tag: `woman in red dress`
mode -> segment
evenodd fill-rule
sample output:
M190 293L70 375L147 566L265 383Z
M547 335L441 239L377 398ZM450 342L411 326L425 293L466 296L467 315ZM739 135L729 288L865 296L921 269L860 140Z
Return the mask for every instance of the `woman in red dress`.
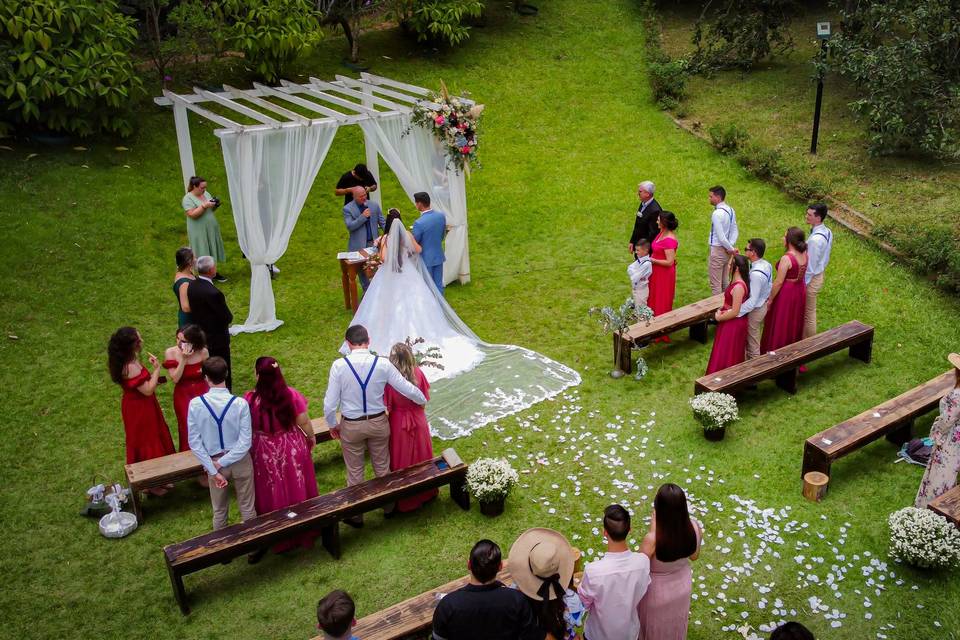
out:
M804 280L807 262L805 235L801 228L792 227L787 230L784 240L787 251L778 263L776 277L770 294L761 342L761 352L766 353L802 339L806 298L806 288Z
M209 356L206 346L205 334L198 325L188 324L179 329L176 336L177 345L166 349L163 365L167 370L169 377L175 384L173 396L173 403L178 425L179 451L189 450L187 427L187 415L190 402L193 398L204 394L210 389L201 371L203 363Z
M713 346L706 373L708 375L744 361L748 328L748 315L739 316L741 305L749 296L749 261L744 255L735 255L730 266L730 283L724 292L724 303L722 309L717 311L715 316L718 326L715 334Z
M390 470L395 471L433 458L432 442L424 407L414 403L387 385L384 394L384 401L389 414L390 432ZM429 383L417 364L412 350L406 343L397 343L391 349L390 360L403 376L422 391L425 397L429 400ZM437 488L397 501L396 509L400 512L413 511L439 494Z
M677 218L672 212L666 211L660 213L657 221L660 231L651 245L651 254L652 271L649 281L648 305L656 317L672 310L675 295L676 281L676 254L678 247L678 243L675 232L679 225ZM654 342L670 342L669 336L663 336L654 340Z
M254 468L255 504L257 513L262 514L287 507L319 495L311 450L316 441L307 409L307 401L301 393L287 385L278 363L273 357L259 357L255 364L256 388L244 395L250 408L252 431L251 454ZM310 547L319 532L307 532L295 539L278 544L273 548L276 553L298 546Z
M162 368L158 359L152 354L148 354L153 371L149 372L139 361L138 355L142 347L142 339L137 329L130 327L119 328L111 337L108 346L108 366L112 380L123 388L121 409L124 425L126 445L126 460L128 464L172 454L175 450L169 430L155 394ZM158 496L166 493L166 489L159 488L150 491Z

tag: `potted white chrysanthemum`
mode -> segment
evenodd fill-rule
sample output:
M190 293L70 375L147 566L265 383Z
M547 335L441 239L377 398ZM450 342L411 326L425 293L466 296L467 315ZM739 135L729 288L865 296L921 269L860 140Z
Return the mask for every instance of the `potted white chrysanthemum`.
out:
M907 507L890 514L888 521L890 532L891 555L898 560L917 567L938 569L960 567L960 531L944 517L930 510L911 507Z
M481 458L469 465L466 477L466 484L468 492L479 502L481 512L485 515L493 517L503 513L505 501L511 490L518 483L519 475L505 458Z
M702 425L705 437L709 440L718 441L723 439L726 426L739 419L738 407L735 398L729 394L714 392L706 392L690 398L689 403L697 420Z

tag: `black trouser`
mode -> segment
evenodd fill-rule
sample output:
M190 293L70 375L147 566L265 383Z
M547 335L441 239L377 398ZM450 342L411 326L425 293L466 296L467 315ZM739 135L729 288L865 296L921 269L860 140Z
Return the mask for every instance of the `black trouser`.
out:
M223 358L226 362L228 368L226 379L226 387L232 391L232 371L230 349L230 335L228 331L220 333L211 333L207 335L207 346L210 357L218 356Z

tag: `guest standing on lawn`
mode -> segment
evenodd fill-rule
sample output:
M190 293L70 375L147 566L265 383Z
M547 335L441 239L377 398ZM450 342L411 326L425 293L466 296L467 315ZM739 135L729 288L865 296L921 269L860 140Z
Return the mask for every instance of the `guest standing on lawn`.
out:
M206 191L207 183L205 178L195 176L190 178L188 185L188 191L182 200L182 207L187 217L187 228L189 244L195 255L201 256L208 255L213 257L217 263L225 263L226 257L219 224L215 215L214 210L219 207L220 201ZM227 281L226 277L218 273L213 279L219 282Z
M640 202L636 215L634 226L628 247L631 254L635 253L636 245L640 239L645 239L649 242L653 241L659 231L659 227L657 221L662 210L661 206L654 197L655 185L650 181L639 182L637 194Z
M749 261L744 255L735 255L730 266L730 283L725 290L723 307L715 313L715 318L718 324L706 373L708 375L744 361L748 329L748 317L740 314L742 304L749 296Z
M169 377L174 383L173 403L178 426L179 451L189 450L187 419L189 405L192 399L206 393L209 389L202 372L202 364L209 356L206 346L206 337L198 325L189 324L181 328L176 335L177 345L166 349L163 365L166 369Z
M955 387L941 399L939 406L940 414L932 425L930 437L935 443L914 504L918 508L925 508L930 501L952 489L957 483L957 478L960 471L960 354L952 353L948 356L949 363L954 367Z
M189 300L187 294L188 284L196 279L193 271L195 267L196 257L190 247L181 247L176 253L177 271L174 276L173 291L178 302L178 329L194 322L190 313Z
M650 529L642 543L641 550L650 556L650 584L639 606L641 632L638 640L681 640L686 638L692 589L692 573L690 562L698 557L701 535L699 524L689 515L686 496L682 489L675 484L667 483L660 487L655 498Z
M761 328L768 311L768 302L773 283L773 266L763 258L766 246L765 241L759 238L751 238L745 248L745 255L750 260L749 297L741 304L740 314L748 317L748 330L746 350L746 359L754 358L760 355Z
M390 430L390 471L396 471L433 458L433 452L430 431L423 405L411 401L387 384L384 390L384 402L389 416ZM397 343L391 348L390 361L406 380L417 387L429 402L429 383L421 370L417 365L412 349L405 343ZM438 489L434 488L414 496L399 500L396 506L397 511L406 512L415 510L438 495Z
M138 356L142 348L142 339L136 328L123 326L111 336L108 346L108 365L111 379L123 389L121 412L124 425L126 445L126 460L128 464L172 454L175 450L170 433L155 393L162 368L158 359L152 354L148 354L153 371L149 372L140 362ZM165 488L158 488L150 491L158 496L167 492Z
M761 352L765 354L802 339L806 292L804 276L807 265L806 244L803 231L795 226L787 230L784 240L787 251L778 262L776 278L771 289L768 309L761 341Z
M306 398L294 388L287 385L280 366L274 358L265 356L257 359L255 365L256 385L254 390L246 393L245 398L250 408L252 434L251 455L253 466L256 512L262 514L289 506L319 495L311 452L316 440L307 410L308 404ZM297 539L277 544L273 550L278 553L297 546L311 547L317 532L307 532Z
M650 277L648 306L653 310L655 316L661 315L672 310L674 301L676 282L676 258L678 243L675 232L679 225L677 218L673 213L667 211L660 214L657 221L660 231L651 245L651 250L652 273ZM663 341L670 342L665 335Z
M714 186L709 189L709 202L714 208L711 217L711 228L709 242L708 277L712 295L716 295L722 292L728 284L726 280L728 263L736 251L736 243L738 236L738 227L734 209L725 202L726 192L722 186Z
M805 274L806 292L803 337L809 337L817 334L817 318L816 314L817 296L823 285L825 269L829 263L833 240L833 233L824 223L827 217L828 208L825 204L819 203L808 206L805 221L812 226L808 241L808 266Z

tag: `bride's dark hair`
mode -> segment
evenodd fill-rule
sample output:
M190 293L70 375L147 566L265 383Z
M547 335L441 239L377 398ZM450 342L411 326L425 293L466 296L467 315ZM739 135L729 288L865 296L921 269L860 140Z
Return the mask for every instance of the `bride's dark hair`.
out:
M384 235L389 234L390 229L392 225L393 221L398 219L402 221L401 215L399 210L395 208L388 209L388 214L386 218L384 229Z

